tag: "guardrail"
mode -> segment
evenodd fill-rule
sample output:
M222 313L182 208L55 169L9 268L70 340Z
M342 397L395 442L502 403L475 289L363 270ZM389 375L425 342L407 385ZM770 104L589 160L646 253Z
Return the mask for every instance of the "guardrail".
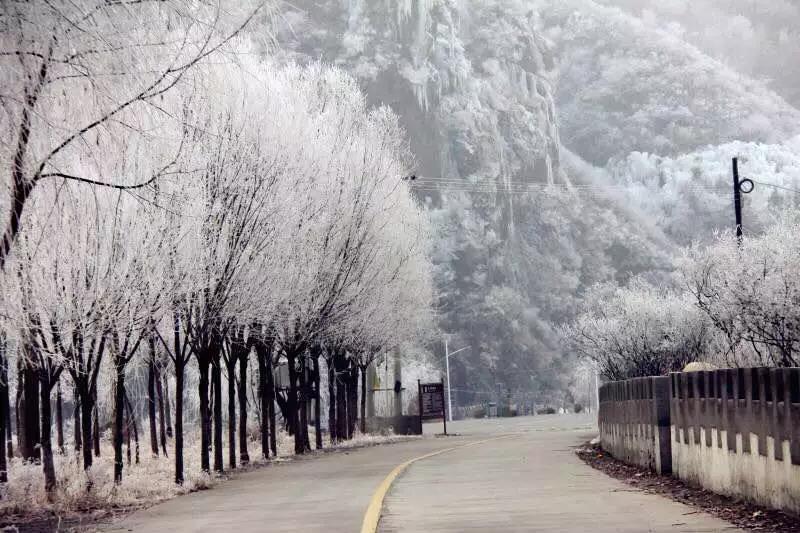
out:
M718 493L743 497L770 507L800 512L800 368L748 368L671 374L672 447L674 474Z
M618 459L647 467L662 473L669 473L718 493L745 498L763 505L800 513L800 368L749 368L677 373L664 377L641 378L604 384L600 389L599 427L602 447Z
M601 446L615 457L621 460L646 467L661 473L671 473L670 428L670 400L669 377L647 377L604 384L599 391L599 423Z

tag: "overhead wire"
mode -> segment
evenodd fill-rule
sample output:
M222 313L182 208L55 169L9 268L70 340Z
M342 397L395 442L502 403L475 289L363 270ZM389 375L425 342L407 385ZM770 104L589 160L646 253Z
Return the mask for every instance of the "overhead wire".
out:
M566 184L542 183L523 181L513 181L509 183L487 182L473 182L458 178L436 177L424 177L420 176L410 183L410 189L423 192L468 193L502 194L507 195L549 194L576 193L593 196L616 192L633 192L630 184ZM676 187L675 192L684 193L707 193L722 196L733 194L729 185L714 185L692 184L686 186ZM800 194L800 190L760 181L752 180L755 184ZM658 192L656 191L642 191L646 192Z
M583 196L598 196L616 192L620 193L631 192L628 188L606 188L602 187L592 188L548 187L523 187L483 186L462 186L450 185L446 186L428 185L415 185L410 188L415 191L426 192L475 193L518 195L536 194L541 195L557 195L569 193L574 193ZM729 191L713 188L686 188L680 189L680 193L709 193L719 196L730 194Z
M775 184L757 181L750 179L755 184L769 187L786 191L800 194L800 190L786 187Z

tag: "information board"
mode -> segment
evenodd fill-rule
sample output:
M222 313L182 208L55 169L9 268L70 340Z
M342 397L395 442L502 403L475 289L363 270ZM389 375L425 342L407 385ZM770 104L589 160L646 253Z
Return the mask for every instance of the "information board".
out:
M446 435L446 413L444 397L444 386L442 382L436 383L418 383L419 393L419 410L421 421L436 419L442 419L444 424L444 432Z

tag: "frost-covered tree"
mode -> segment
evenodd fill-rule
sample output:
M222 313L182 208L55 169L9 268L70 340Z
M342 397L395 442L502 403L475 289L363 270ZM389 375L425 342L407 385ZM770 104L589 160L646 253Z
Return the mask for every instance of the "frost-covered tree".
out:
M728 230L733 226L731 159L738 156L741 175L756 181L752 194L743 195L744 231L749 235L758 235L774 223L776 215L796 209L800 200L795 192L797 175L800 171L800 145L798 137L779 144L767 144L735 142L717 146L711 146L673 157L660 156L652 153L634 152L608 166L608 175L600 183L622 189L619 193L627 205L647 215L641 218L645 224L656 226L670 239L681 246L688 246L696 241L706 243L712 241L716 232Z
M721 334L720 352L728 364L738 366L755 364L786 367L799 365L800 317L797 310L800 299L800 249L796 236L800 227L795 216L780 219L760 236L747 236L741 242L731 234L723 234L709 247L695 246L688 250L681 262L681 272L684 282L696 305Z
M19 232L25 207L33 190L42 182L69 180L127 190L139 189L177 171L177 158L182 146L182 136L165 134L159 127L174 120L175 112L165 100L178 85L192 85L191 71L230 43L252 19L266 12L270 6L264 3L216 2L209 3L186 0L167 1L113 2L28 2L4 4L0 17L0 122L0 162L4 192L0 268L5 264ZM104 156L115 151L128 154L124 161Z
M189 180L181 183L180 195L183 201L184 237L175 259L179 272L187 274L178 286L183 332L197 361L200 375L199 388L202 468L210 470L209 451L211 443L212 414L209 410L209 384L214 386L214 469L222 471L222 434L221 351L232 317L244 320L257 309L268 283L269 270L262 259L269 259L268 247L273 241L278 201L277 181L286 175L284 152L269 149L278 134L276 123L269 120L270 115L264 107L259 108L258 94L265 89L262 77L251 78L251 73L230 68L210 73L209 78L216 83L197 103L196 112L187 123L193 148L185 154L187 166L194 169Z
M184 433L193 434L191 417L184 418L184 388L196 380L199 435L200 470L206 475L223 468L223 386L228 385L228 441L234 466L237 436L242 463L247 460L249 353L256 353L263 457L275 452L273 366L287 361L291 380L282 407L298 453L310 448L306 399L316 399L317 447L322 446L319 355L336 343L356 378L378 353L403 342L424 342L433 322L429 223L406 180L413 165L405 135L395 114L385 107L371 108L354 80L341 70L320 65L280 66L247 53L218 62L208 59L229 49L252 53L256 45L235 39L247 21L266 12L267 4L220 6L182 2L136 2L89 5L12 6L3 22L26 19L3 35L4 46L32 45L0 54L0 61L19 61L19 72L2 71L9 101L2 112L9 136L9 193L13 198L2 258L2 330L9 337L18 371L19 414L31 419L23 445L41 451L47 491L56 494L59 487L51 437L50 398L62 375L69 375L74 396L73 440L82 451L87 489L98 479L94 465L109 429L113 446L113 481L124 486L123 472L139 463L137 418L149 414L153 461L163 460L157 454L156 403L167 361L172 361L175 389L175 482L184 482ZM348 391L350 435L356 418L355 382ZM136 464L131 464L131 435L136 441ZM238 382L239 433L235 432ZM128 442L127 467L122 455Z
M567 346L579 355L592 361L607 380L618 380L644 376L663 375L672 371L679 371L689 362L706 358L713 338L713 328L702 312L696 308L690 295L662 287L654 287L640 280L634 280L627 288L613 285L597 285L586 295L584 307L573 323L563 329L562 334Z
M304 102L305 110L291 118L297 126L307 128L310 136L321 149L305 151L306 163L293 174L294 188L284 191L286 204L294 206L291 221L281 233L281 242L275 253L281 261L275 281L276 306L273 316L264 317L273 323L276 343L288 366L289 384L284 413L295 436L295 449L300 454L310 446L304 425L306 401L314 387L306 381L307 351L327 339L350 338L344 325L358 310L358 304L368 299L383 281L379 268L385 266L391 275L393 265L385 263L386 254L394 252L401 261L409 252L404 248L398 249L398 241L391 239L392 232L414 228L419 215L407 184L402 178L408 175L408 155L403 134L394 115L385 108L368 111L364 97L352 79L341 71L314 66L306 71L288 70L285 75L295 86L293 99Z
M105 354L111 355L117 396L113 406L119 413L116 426L116 476L122 476L121 415L125 390L125 370L151 320L157 314L158 297L165 289L165 277L160 246L170 231L157 223L153 206L111 188L94 191L86 184L41 187L32 198L32 206L24 219L28 228L20 242L19 251L8 265L15 278L6 275L6 282L16 279L16 283L5 287L7 301L15 303L12 313L22 348L16 356L35 368L38 375L42 414L42 457L48 489L53 489L55 482L52 459L50 397L63 371L71 375L81 408L84 468L92 465L91 442L98 437L93 434L92 413L97 401L97 386Z

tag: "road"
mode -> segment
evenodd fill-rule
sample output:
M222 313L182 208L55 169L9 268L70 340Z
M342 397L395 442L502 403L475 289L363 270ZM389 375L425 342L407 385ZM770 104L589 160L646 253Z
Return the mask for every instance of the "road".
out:
M571 448L596 434L589 417L577 415L557 415L457 422L447 428L458 435L439 439L431 434L441 430L441 425L427 425L425 439L326 455L276 465L242 475L214 489L181 497L133 514L106 529L113 532L136 531L177 533L206 531L259 532L360 532L371 503L380 517L378 532L548 531L639 532L702 532L737 531L732 526L704 513L656 495L645 494L588 467L577 458ZM422 456L399 473L395 468ZM394 469L397 476L390 485L385 479ZM380 501L380 486L387 489L384 500Z

